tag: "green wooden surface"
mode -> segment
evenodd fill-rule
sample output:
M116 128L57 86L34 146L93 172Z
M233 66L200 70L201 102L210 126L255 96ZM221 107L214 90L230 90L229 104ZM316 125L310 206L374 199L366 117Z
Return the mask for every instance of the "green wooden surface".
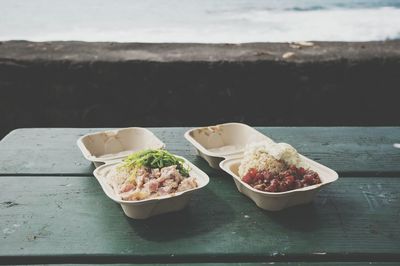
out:
M280 266L287 265L293 266L300 265L298 266L309 265L313 266L326 265L342 265L346 266L373 265L382 265L386 266L399 265L399 262L346 262L340 261L342 262L243 262L221 263L178 263L156 264L132 264L128 263L120 264L106 264L102 263L102 265L123 266L131 265L140 266L151 266L149 265L158 266L180 266L184 265L191 266L223 266L227 265L232 266L243 266L266 265L276 265ZM50 266L61 265L59 264L23 264L26 265L46 265ZM87 266L91 266L98 265L100 264L84 264ZM75 265L77 264L63 264L63 266L68 266Z
M400 127L379 127L373 128L353 127L315 128L317 127L293 128L266 127L257 129L277 141L290 143L305 155L338 171L341 175L356 176L396 175L400 170L400 149L394 147L393 143L400 143ZM62 175L90 175L94 167L84 159L76 145L76 140L85 133L98 131L100 129L20 129L12 132L0 142L0 175L24 174L28 175L35 174ZM195 149L182 137L187 128L150 128L167 145L167 149L173 152L186 157L208 173L214 172L202 159L195 156Z
M0 185L3 189L0 196L0 264L53 263L168 263L188 263L199 262L222 265L256 265L260 262L273 262L291 265L351 265L399 265L400 258L400 150L392 145L400 142L400 127L370 128L349 127L321 128L257 128L275 140L290 143L305 155L338 171L341 177L337 182L323 189L312 204L292 208L279 212L267 212L256 207L252 201L238 192L231 178L222 172L210 168L204 160L196 156L194 148L182 137L187 128L154 128L150 129L167 145L168 150L186 157L210 175L210 184L194 196L187 208L180 212L168 214L141 221L133 220L126 217L119 206L107 198L92 175L93 166L84 159L76 145L77 137L100 129L20 129L12 132L0 142Z
M358 256L368 261L381 260L385 257L400 260L400 200L400 183L398 178L342 178L336 183L323 189L316 198L313 204L293 208L278 212L267 212L258 208L249 199L237 192L231 178L227 176L212 176L209 186L195 195L188 206L184 211L160 216L145 220L133 220L126 217L119 206L105 196L94 177L38 177L4 177L0 179L0 186L6 189L0 195L0 226L2 233L0 256L80 256L84 257L111 256L149 262L176 260L180 262L190 262L192 258L219 261L241 259L250 261L255 260L325 260L325 258L342 260L351 259Z
M313 266L326 265L342 265L346 266L373 265L382 265L386 266L399 265L399 262L346 262L340 261L342 262L243 262L221 263L178 263L156 264L132 264L128 263L120 264L103 264L101 265L124 266L130 265L141 266L151 266L149 265L158 266L180 266L184 265L191 266L223 266L227 265L232 266L243 266L266 265L276 265L280 266L287 265L293 266L300 265L298 266L309 265ZM91 266L98 265L100 264L84 264L87 266ZM50 266L60 265L61 264L44 264ZM77 265L75 264L62 264L64 266ZM26 265L45 265L43 264L23 264Z

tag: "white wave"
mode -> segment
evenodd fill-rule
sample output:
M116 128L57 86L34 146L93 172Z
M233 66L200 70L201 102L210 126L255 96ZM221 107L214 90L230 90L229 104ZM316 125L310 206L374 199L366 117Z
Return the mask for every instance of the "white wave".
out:
M326 41L368 41L400 38L400 9L389 7L383 7L375 9L346 9L316 10L303 12L289 11L280 12L258 11L253 11L248 13L236 14L226 14L225 18L232 20L242 20L247 26L251 33L246 36L249 40L255 41L259 38L265 40L277 42L307 40ZM252 25L257 25L257 30L253 31ZM254 36L259 33L261 36Z
M328 9L304 11L237 9L233 11L205 12L192 9L193 13L180 11L178 16L174 13L147 12L142 14L138 11L134 14L127 12L105 15L107 13L87 13L49 14L45 12L36 17L30 16L15 16L9 13L4 13L0 18L0 40L16 40L21 39L35 41L68 40L95 41L144 42L187 42L210 43L271 42L281 42L307 40L324 41L368 41L392 39L400 38L400 9L392 7L383 7L379 8L347 9Z

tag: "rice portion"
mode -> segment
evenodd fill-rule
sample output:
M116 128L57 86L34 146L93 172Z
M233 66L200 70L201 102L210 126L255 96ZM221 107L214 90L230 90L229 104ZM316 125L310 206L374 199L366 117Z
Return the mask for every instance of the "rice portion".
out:
M299 155L295 149L291 145L284 143L276 143L271 140L261 141L263 142L252 143L246 146L244 156L239 167L239 176L242 177L251 169L253 168L259 171L263 171L263 170L274 173L278 173L286 170L288 166L293 165L297 167L303 167L304 165Z

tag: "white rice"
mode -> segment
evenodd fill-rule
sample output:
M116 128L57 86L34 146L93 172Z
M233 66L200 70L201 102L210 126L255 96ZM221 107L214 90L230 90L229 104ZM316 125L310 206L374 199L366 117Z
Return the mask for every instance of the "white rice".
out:
M259 171L265 170L271 172L280 172L284 170L287 166L294 165L297 167L305 167L304 163L295 149L291 145L284 143L276 143L271 140L267 140L265 141L248 144L245 149L244 156L239 167L239 176L243 177L252 167Z

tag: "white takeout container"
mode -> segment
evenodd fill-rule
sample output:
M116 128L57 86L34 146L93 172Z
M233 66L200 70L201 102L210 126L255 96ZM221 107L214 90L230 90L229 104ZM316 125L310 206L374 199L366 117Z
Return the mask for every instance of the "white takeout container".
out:
M305 204L311 202L316 194L322 187L331 183L338 179L338 174L333 170L310 159L300 154L301 159L308 165L310 169L318 173L322 183L298 189L282 192L265 192L255 189L246 183L242 181L238 173L238 169L243 156L243 155L240 156L226 159L220 163L220 167L226 172L232 176L238 190L255 202L256 205L264 210L275 211L281 210L296 205Z
M244 152L244 148L248 143L261 141L269 138L253 128L245 124L239 123L227 123L213 126L195 128L187 131L184 135L187 140L195 147L198 154L200 156L206 160L212 168L220 169L219 164L224 159Z
M188 203L193 193L207 185L209 182L209 176L202 171L183 157L174 155L177 157L183 159L186 166L190 167L189 175L195 177L199 187L190 190L179 192L173 194L151 199L147 199L138 201L131 201L121 200L116 194L111 186L107 182L108 178L111 178L110 174L110 170L120 162L113 162L102 165L93 171L94 175L100 184L103 190L108 197L114 201L120 204L125 214L129 217L135 219L144 219L164 213L177 211L183 209Z
M77 140L77 144L86 159L93 162L97 167L107 162L118 160L123 158L136 151L146 149L160 149L165 147L165 144L160 140L148 129L137 127L131 127L129 128L125 128L98 132L85 135L81 137Z
M214 126L191 129L185 133L185 138L195 146L198 154L208 162L211 167L223 170L232 176L238 190L254 201L256 205L265 210L275 211L284 209L288 207L307 203L312 201L316 193L324 186L338 179L338 175L335 171L300 154L301 159L308 165L310 169L318 173L322 182L321 184L311 186L284 192L264 192L253 188L249 185L242 181L238 173L238 168L243 157L246 144L267 140L273 140L248 125L240 123L227 123Z

